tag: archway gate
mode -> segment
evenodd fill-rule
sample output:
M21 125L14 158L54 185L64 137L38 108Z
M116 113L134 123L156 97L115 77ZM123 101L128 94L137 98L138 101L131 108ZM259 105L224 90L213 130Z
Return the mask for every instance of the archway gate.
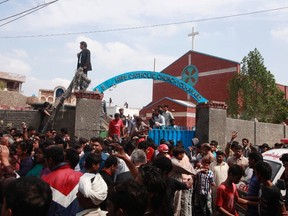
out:
M93 88L93 91L97 91L101 93L102 93L110 88L114 86L114 87L123 82L130 81L128 80L143 79L150 79L157 80L169 83L181 89L189 94L198 103L204 103L209 101L201 95L197 90L190 85L183 81L183 80L173 76L163 73L159 72L147 71L131 71L133 72L128 72L118 75L107 80L97 86Z

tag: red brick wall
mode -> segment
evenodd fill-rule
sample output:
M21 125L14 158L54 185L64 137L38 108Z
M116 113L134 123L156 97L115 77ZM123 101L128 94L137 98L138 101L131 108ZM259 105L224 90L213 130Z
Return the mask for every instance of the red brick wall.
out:
M199 76L197 84L194 86L197 91L208 100L227 101L229 94L227 87L228 81L232 78L235 73L239 72L240 68L239 63L227 60L204 54L190 51L181 57L162 71L163 72L175 76L181 76L182 71L188 64L188 57L190 53L192 57L192 64L198 68L199 74L209 71L225 69L236 67L236 72L224 73L206 76ZM183 100L187 100L187 94L182 90L170 84L162 82L160 83L153 83L153 95L152 100L157 101L167 96L173 98Z
M283 85L279 84L277 84L278 88L282 91L284 92L285 96L284 96L288 101L288 86Z
M171 111L175 118L175 121L176 125L182 126L186 126L191 127L195 126L195 117L186 116L186 113L188 113L188 115L196 115L196 108L192 107L187 107L164 98L164 99L154 104L152 105L154 106L145 107L139 112L140 116L145 117L145 122L146 122L152 117L147 117L146 115L147 113L150 114L153 112L152 109L156 109L158 105L165 105L165 104L169 106L169 111ZM178 115L180 114L181 116Z
M201 53L189 51L163 70L162 72L173 76L180 77L183 70L188 64L189 60L189 56L191 53L191 63L197 67L200 75L197 84L193 87L204 97L210 101L216 101L227 102L229 97L228 84L233 76L240 71L240 63ZM152 106L144 107L140 112L144 117L146 113L151 113L153 109L157 108L157 104L169 104L169 110L173 109L177 112L182 112L195 113L195 107L191 112L190 108L185 107L170 101L166 99L162 100L163 98L168 97L175 99L196 103L192 97L188 97L187 93L180 89L168 83L154 81L153 86L153 92L152 103L158 102ZM176 124L190 127L195 125L195 117L186 117L175 117ZM218 70L216 74L212 72ZM210 71L210 74L205 73ZM226 72L227 70L231 72Z

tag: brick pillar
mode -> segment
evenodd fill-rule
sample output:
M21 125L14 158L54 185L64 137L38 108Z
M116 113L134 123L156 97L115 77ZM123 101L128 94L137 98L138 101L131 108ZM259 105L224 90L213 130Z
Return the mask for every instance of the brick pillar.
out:
M74 92L76 99L75 125L75 136L80 137L78 138L83 137L88 139L94 136L98 136L100 131L100 118L102 110L102 104L103 94L101 94L94 92L88 91L82 92L78 91L80 92Z
M198 104L196 108L196 137L199 139L200 143L209 142L212 140L216 140L222 148L226 143L225 144L226 126L227 106L224 102L220 102L212 101L211 102Z

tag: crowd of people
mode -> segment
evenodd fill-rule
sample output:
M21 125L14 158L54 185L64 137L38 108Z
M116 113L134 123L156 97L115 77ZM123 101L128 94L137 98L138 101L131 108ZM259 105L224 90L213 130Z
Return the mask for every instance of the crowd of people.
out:
M110 121L109 125L108 136L111 137L119 137L123 138L130 137L135 137L136 139L141 138L147 138L149 129L150 130L153 128L161 128L178 129L178 126L175 125L175 120L173 115L168 109L169 105L158 105L157 109L153 110L152 117L147 124L143 120L141 117L136 114L133 115L133 118L124 115L124 109L122 108L119 109L119 113L114 113L114 119Z
M233 131L231 139L221 151L219 143L214 140L209 143L200 143L197 138L192 138L189 149L185 149L181 141L161 140L158 146L143 132L150 128L138 116L134 116L134 120L128 125L122 109L110 123L108 136L104 138L98 137L71 137L67 129L63 128L59 131L49 130L44 134L38 134L35 128L22 123L22 128L1 128L0 133L1 138L0 153L1 168L0 183L0 191L2 210L2 215L24 216L28 215L71 216L75 215L142 216L186 216L199 215L203 216L218 215L237 216L236 204L247 206L247 215L256 216L287 215L284 201L279 190L271 181L272 170L269 164L263 161L262 152L267 150L266 145L259 147L252 145L247 138L243 138L241 143L235 141L237 133ZM239 197L236 186L240 180L249 183L248 197ZM157 110L158 118L166 125L167 121L166 117ZM288 160L288 155L283 155L283 163ZM166 113L169 119L174 119L172 114ZM274 146L279 149L280 144Z

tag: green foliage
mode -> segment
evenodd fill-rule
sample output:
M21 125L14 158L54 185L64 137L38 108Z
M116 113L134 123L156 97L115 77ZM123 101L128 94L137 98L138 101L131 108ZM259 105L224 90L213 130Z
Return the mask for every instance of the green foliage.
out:
M254 51L249 52L248 56L244 57L241 64L241 72L232 79L229 84L230 98L228 102L228 113L233 117L238 117L242 119L251 120L255 118L263 122L279 123L288 118L288 101L284 98L284 94L277 86L273 74L265 68L263 58L257 49L252 50Z
M6 88L6 84L4 82L0 80L0 90L4 90Z

